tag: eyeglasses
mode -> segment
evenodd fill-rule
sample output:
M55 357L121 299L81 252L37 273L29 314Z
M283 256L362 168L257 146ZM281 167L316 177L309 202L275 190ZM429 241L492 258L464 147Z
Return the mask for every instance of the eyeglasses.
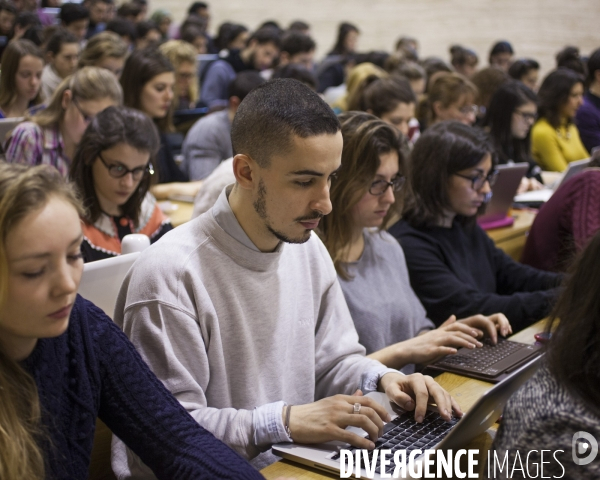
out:
M519 110L515 110L515 113L522 117L523 119L532 123L536 121L538 117L536 113L524 112Z
M481 189L484 185L486 181L489 183L490 187L494 185L498 175L498 170L494 169L489 172L488 175L479 174L475 176L468 176L457 173L453 174L471 181L471 188L476 191Z
M477 115L479 112L479 107L480 106L472 104L474 105L470 105L462 107L459 110L461 114L466 115L470 114Z
M114 178L122 178L131 172L133 180L137 181L141 179L147 171L151 175L155 174L151 162L144 166L134 168L130 170L121 163L109 164L103 159L99 152L98 157L107 169L110 176Z
M393 191L400 191L405 182L405 177L401 175L398 175L389 182L384 180L379 180L372 183L368 191L372 195L376 196L383 195L391 185Z
M79 103L74 96L73 98L72 96L72 102L81 115L84 121L85 122L89 124L95 117L95 115L90 115L84 112L81 107Z

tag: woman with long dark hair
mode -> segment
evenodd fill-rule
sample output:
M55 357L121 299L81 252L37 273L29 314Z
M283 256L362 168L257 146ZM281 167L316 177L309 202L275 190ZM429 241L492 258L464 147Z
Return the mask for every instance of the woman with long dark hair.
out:
M355 53L360 32L357 26L347 22L342 22L338 28L338 33L335 45L328 55L337 55L342 56Z
M593 237L574 265L559 300L550 317L546 330L552 337L547 345L544 364L536 374L512 396L504 410L502 423L492 446L502 460L508 452L508 465L513 466L517 452L523 460L532 451L548 451L544 468L544 476L557 478L600 479L600 457L591 458L591 463L574 463L574 455L582 459L595 454L594 444L584 436L578 440L575 434L585 432L597 441L600 437L600 313L600 298L597 287L600 283L600 232ZM538 452L531 460L538 462L541 457ZM587 443L588 449L580 449L579 443Z
M170 222L161 211L152 195L148 192L154 171L153 166L159 146L158 134L152 120L141 112L125 107L109 107L95 117L84 134L70 169L70 178L74 183L83 201L86 212L83 218L84 239L82 245L82 252L86 262L107 258L121 253L121 241L126 234L139 233L147 235L153 243L173 227Z
M142 50L138 50L131 54L126 61L120 81L123 89L123 105L142 111L154 120L160 135L160 148L157 161L158 179L159 183L184 182L188 180L187 175L175 163L173 152L169 144L167 134L173 131L172 119L174 108L175 69L166 57L155 46Z
M537 118L537 97L534 92L522 83L517 81L510 81L500 86L492 98L484 120L484 127L488 129L499 160L499 164L516 163L528 163L530 167L519 189L519 193L530 190L542 188L541 170L531 156L530 147L530 131L532 126Z
M460 317L478 314L488 315L499 312L505 314L515 329L519 330L548 314L555 295L553 288L561 281L561 275L540 271L520 264L501 251L476 223L476 216L489 194L497 172L495 150L484 131L453 121L439 123L428 129L416 142L410 158L409 172L402 219L389 230L400 241L405 253L412 286L426 309L429 318L438 325L453 314Z
M549 74L544 80L538 92L539 105L538 109L539 119L533 127L531 132L532 154L537 163L545 170L556 171L564 171L567 167L569 162L587 158L589 154L581 141L577 127L573 122L577 111L583 103L584 83L583 77L574 71L567 68L559 68Z

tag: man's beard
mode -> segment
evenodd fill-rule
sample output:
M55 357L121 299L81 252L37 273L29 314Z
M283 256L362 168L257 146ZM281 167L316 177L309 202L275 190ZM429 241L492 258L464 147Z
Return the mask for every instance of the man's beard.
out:
M263 181L261 178L258 185L258 195L253 204L255 211L264 222L264 224L268 231L280 241L293 244L301 244L307 242L310 238L312 231L308 230L300 237L296 238L292 238L272 227L266 211L266 189ZM323 215L318 212L315 212L311 215L298 218L293 221L297 222L314 220L322 218Z

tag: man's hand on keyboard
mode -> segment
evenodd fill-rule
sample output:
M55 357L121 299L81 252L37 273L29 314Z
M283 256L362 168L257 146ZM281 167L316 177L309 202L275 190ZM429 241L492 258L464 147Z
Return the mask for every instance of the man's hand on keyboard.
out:
M512 328L508 320L504 314L500 313L497 313L489 316L477 315L459 320L455 323L463 324L478 330L490 337L492 344L496 344L498 333L502 336L505 337L512 333Z
M458 404L432 377L418 373L410 375L403 375L399 373L387 373L380 379L379 386L386 393L389 398L402 408L409 411L415 410L415 420L420 423L424 419L428 404L433 403L437 405L440 416L445 420L450 421L454 412L454 416L458 417L462 417L462 412Z

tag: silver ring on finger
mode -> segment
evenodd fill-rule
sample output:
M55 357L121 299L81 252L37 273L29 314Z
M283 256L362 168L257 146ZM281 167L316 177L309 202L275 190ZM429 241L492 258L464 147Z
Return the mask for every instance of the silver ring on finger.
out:
M359 414L362 406L361 404L357 402L357 403L354 404L353 409L353 414Z

